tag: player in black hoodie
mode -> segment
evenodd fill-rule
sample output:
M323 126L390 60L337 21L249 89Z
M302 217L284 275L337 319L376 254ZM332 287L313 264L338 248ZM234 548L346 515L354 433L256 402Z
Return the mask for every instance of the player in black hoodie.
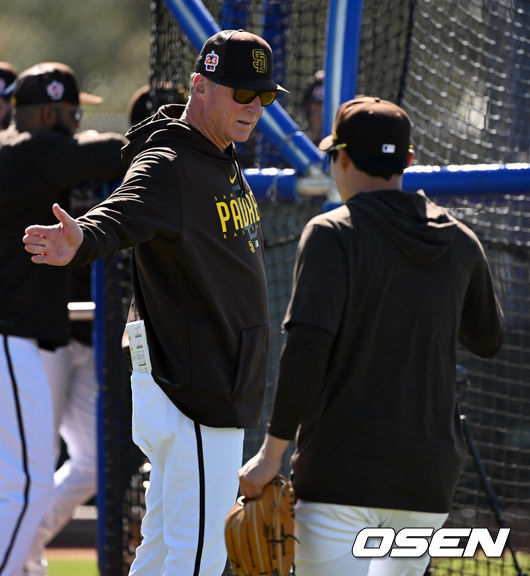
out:
M0 130L0 226L3 232L0 247L0 383L1 396L0 415L0 574L4 576L14 574L19 575L43 515L60 507L60 515L52 514L54 523L67 518L70 505L63 500L63 488L68 487L68 498L88 484L95 483L95 474L85 466L78 476L79 466L64 468L60 490L54 484L55 459L54 455L55 437L65 402L64 389L56 379L52 381L46 366L57 350L56 361L70 339L70 325L68 317L69 285L69 269L34 266L20 245L20 236L30 222L52 223L51 205L55 202L69 203L72 188L90 181L117 180L125 172L119 153L126 141L122 134L91 131L79 131L83 105L99 103L102 98L79 91L75 74L69 66L58 62L41 62L23 71L14 83L5 88L2 98L10 98L13 108L13 120L7 130ZM76 446L75 462L92 460L86 442L69 444L69 448ZM88 400L90 390L84 390L83 398ZM44 570L39 558L39 571Z
M240 168L233 142L247 140L261 115L282 88L272 80L272 53L269 45L259 37L243 31L221 31L206 42L198 58L187 105L165 105L154 116L135 126L128 134L130 143L122 153L129 168L121 186L105 201L75 221L56 204L53 211L61 223L54 227L30 226L24 241L35 262L62 265L71 262L81 265L122 248L133 246L133 284L138 322L129 326L133 372L133 438L150 460L152 467L142 530L144 538L131 569L131 575L220 576L226 560L223 535L224 519L237 494L237 468L242 464L243 428L257 425L261 411L266 372L269 331L268 302L259 209Z
M420 192L401 192L401 173L412 161L409 117L400 107L378 98L360 97L342 104L337 113L333 132L319 146L331 156L331 171L345 205L311 220L303 231L298 250L293 291L284 321L288 336L281 358L274 406L267 435L259 452L240 471L241 494L255 498L281 465L281 458L290 440L296 436L296 449L292 459L293 481L297 499L296 518L297 543L295 556L296 576L364 576L370 568L371 574L423 575L429 558L380 558L371 567L369 558L354 558L351 548L356 534L364 527L428 527L439 529L447 517L466 451L456 396L456 341L481 357L490 357L501 347L502 313L494 292L488 264L482 247L474 233Z

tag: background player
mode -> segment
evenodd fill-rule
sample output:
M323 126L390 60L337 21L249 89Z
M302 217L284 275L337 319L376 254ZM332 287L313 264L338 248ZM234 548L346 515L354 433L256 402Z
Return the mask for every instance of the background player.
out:
M392 575L422 575L429 557L405 559L385 558L372 561L351 556L354 537L364 527L441 527L447 517L466 452L456 394L456 341L482 357L492 357L501 345L502 316L483 249L473 232L427 198L422 191L407 193L401 191L401 173L412 161L409 117L399 106L379 98L359 97L339 106L332 133L319 144L331 156L331 171L345 205L313 219L305 227L298 248L292 293L284 321L287 338L281 357L274 406L266 438L258 453L239 470L241 493L251 498L260 494L264 485L280 470L282 454L297 433L292 467L296 501L296 572L297 576Z
M12 108L11 97L8 93L4 94L6 90L15 80L18 74L16 68L8 62L0 62L0 130L6 129L9 125L12 113Z
M70 187L91 179L110 180L117 178L124 172L119 153L125 139L120 134L85 132L74 136L81 118L81 104L101 102L99 97L79 92L73 71L63 63L40 63L21 73L10 95L14 104L14 121L8 129L0 132L0 171L2 175L2 194L0 200L0 227L4 236L0 248L0 330L2 345L0 353L0 389L2 394L0 428L0 566L1 576L19 576L40 522L48 507L55 504L53 478L55 459L54 415L51 390L57 382L48 382L41 357L41 350L54 350L68 343L70 333L67 305L69 297L69 270L35 267L19 245L19 236L31 221L50 221L49 212L54 201L68 202Z

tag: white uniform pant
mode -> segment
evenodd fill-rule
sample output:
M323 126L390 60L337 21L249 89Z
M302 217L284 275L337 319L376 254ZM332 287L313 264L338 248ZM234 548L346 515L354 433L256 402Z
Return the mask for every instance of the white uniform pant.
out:
M357 558L352 555L352 548L355 537L363 528L392 527L396 532L402 528L418 527L440 529L449 514L427 513L421 512L317 503L299 500L296 505L295 512L296 528L295 533L298 540L295 546L295 572L297 576L422 576L429 562L429 556L425 555L419 558Z
M54 450L52 406L49 386L35 340L2 335L0 354L0 570L0 576L19 576L53 488Z
M54 491L47 503L46 510L30 552L26 565L27 573L31 576L37 576L45 573L45 567L41 567L41 559L45 546L55 537L71 518L76 507L82 504L95 495L97 483L97 431L96 402L98 387L95 368L93 348L76 340L72 340L67 346L61 347L53 351L39 350L50 385L53 405L55 439L56 445L56 461L59 454L61 436L66 444L69 457L54 474Z
M237 472L242 462L244 430L234 428L212 428L198 424L186 416L175 407L149 374L132 372L133 420L133 440L147 456L152 466L149 486L146 493L146 513L142 522L142 543L138 548L130 572L130 576L220 576L225 565L224 522L226 515L236 499L239 486Z

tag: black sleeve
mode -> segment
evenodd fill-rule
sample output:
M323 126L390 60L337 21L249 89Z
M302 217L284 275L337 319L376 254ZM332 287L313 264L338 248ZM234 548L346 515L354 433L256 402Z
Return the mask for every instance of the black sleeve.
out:
M113 181L120 180L126 172L121 157L121 149L126 142L125 138L117 133L99 133L95 131L86 131L72 137L56 133L47 134L46 138L50 140L42 159L46 164L43 168L44 173L48 173L50 179L59 188L69 188L75 185L94 180L103 181Z
M146 242L157 236L163 238L171 238L176 236L182 228L182 212L180 202L180 188L177 178L178 171L172 169L173 152L153 149L145 153L138 155L130 167L121 185L106 199L77 220L83 231L84 238L72 262L76 265L85 264L120 250Z
M347 292L352 288L347 285L349 278L344 250L340 240L340 236L333 228L325 223L315 224L310 222L304 229L299 243L295 265L292 294L287 309L284 320L284 326L287 330L291 323L300 323L314 326L331 333L336 333L342 321Z
M272 414L268 427L269 434L278 438L289 440L294 438L297 428L309 408L317 399L322 386L327 366L330 351L334 337L330 332L310 325L296 323L292 323L287 334L287 339L282 349L277 380Z
M503 331L503 313L495 293L489 266L481 245L479 244L480 256L470 282L465 298L460 327L460 342L468 349L479 356L487 358L494 356L501 346Z

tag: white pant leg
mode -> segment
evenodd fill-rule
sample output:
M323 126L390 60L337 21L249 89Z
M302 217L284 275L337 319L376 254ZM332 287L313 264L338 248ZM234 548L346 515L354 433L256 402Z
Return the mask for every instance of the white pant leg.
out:
M70 356L68 346L62 346L53 351L41 349L39 351L43 366L49 382L53 409L54 428L56 447L56 460L60 455L59 429L65 405L68 399L70 375Z
M0 354L0 388L1 392L0 415L0 576L20 576L23 565L53 487L54 453L52 405L49 386L39 354L37 345L33 340L9 336L2 336Z
M66 444L69 458L56 473L54 477L56 506L52 508L55 517L51 523L53 527L53 538L71 517L76 507L95 495L97 487L97 418L96 405L98 386L93 348L75 340L68 345L71 367L68 393L58 431ZM51 513L45 517L52 519Z
M203 550L200 566L200 576L221 576L226 563L227 555L224 538L224 525L226 516L236 500L239 487L239 482L237 473L242 464L244 433L244 429L226 428L215 428L200 426L203 455L205 484L204 489L204 500L205 528ZM168 569L167 576L173 575L172 569Z
M381 526L385 527L388 526L393 528L396 532L404 528L433 528L435 531L442 527L449 514L442 514L412 511L398 510L376 509L381 519ZM394 558L388 557L373 559L370 563L370 568L368 576L422 576L427 568L430 558L427 553L419 558Z
M77 506L83 504L96 493L97 477L97 443L96 400L98 388L92 347L73 340L67 345L52 352L41 350L41 356L50 383L54 408L54 416L57 452L59 451L60 442L59 433L65 442L69 457L54 474L54 491L50 499L29 554L26 566L28 574L38 576L46 571L42 567L42 555L47 544L55 537L71 518Z
M244 430L231 428L212 428L196 424L177 409L148 374L134 372L132 376L133 404L133 439L151 461L152 468L149 488L146 495L147 511L142 523L143 539L130 570L130 576L220 576L227 560L224 543L224 520L237 495L238 486L237 471L241 465L244 434Z
M359 531L367 527L391 527L397 531L405 527L431 527L436 530L441 527L449 514L442 514L336 505L302 501L297 501L295 513L297 543L295 547L296 576L345 576L422 576L430 558L426 555L420 558L356 558L351 554L354 540Z

